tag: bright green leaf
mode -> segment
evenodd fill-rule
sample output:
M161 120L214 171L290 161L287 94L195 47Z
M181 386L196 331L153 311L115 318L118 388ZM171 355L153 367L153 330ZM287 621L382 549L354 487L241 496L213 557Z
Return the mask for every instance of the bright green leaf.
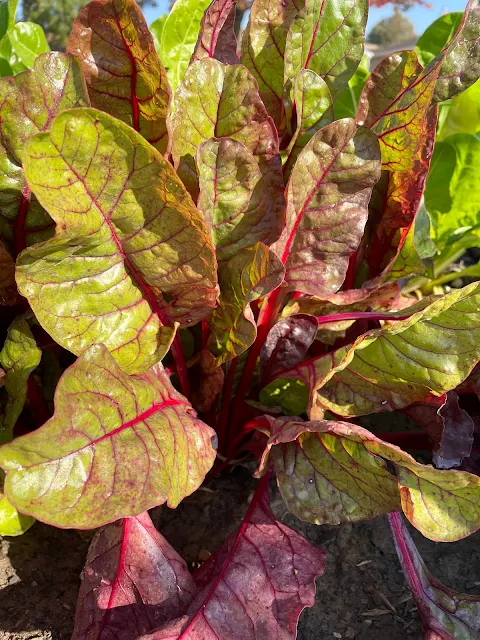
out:
M19 536L26 532L34 523L35 519L30 516L24 515L18 512L9 502L6 496L0 492L0 536Z
M415 49L421 64L425 67L448 44L455 34L462 21L463 16L463 12L452 12L441 16L430 25L418 40Z
M4 37L7 32L14 27L15 23L15 19L17 10L18 0L0 0L0 39Z
M296 380L284 378L277 378L261 390L259 396L260 404L271 409L280 409L282 413L288 416L298 416L307 412L309 401L309 389L307 385L300 380Z
M4 382L8 397L2 422L0 426L0 445L12 439L13 429L22 410L27 396L27 382L31 373L40 363L42 352L38 347L26 321L23 316L18 316L8 328L6 340L0 353L0 363L6 374Z
M11 43L12 49L12 53L28 69L32 69L34 65L36 57L43 53L49 52L50 48L47 41L43 30L41 26L37 24L28 22L19 22L12 27L8 32L7 36Z
M480 79L460 95L452 99L445 108L445 113L440 126L440 118L439 121L439 129L436 140L441 141L445 140L448 136L458 133L466 133L475 134L480 131Z
M22 512L59 527L95 528L123 517L133 516L165 502L174 509L185 496L196 490L213 464L215 453L211 443L214 431L198 419L187 400L175 391L160 364L142 375L128 376L117 364L103 345L96 345L85 351L63 375L56 390L54 416L39 429L0 448L0 464L6 472L5 493L12 504Z
M217 365L221 364L239 355L252 345L256 337L256 326L250 304L277 288L283 281L284 270L280 261L268 247L259 242L254 246L244 249L225 264L220 272L220 287L221 293L218 307L214 311L210 320L212 332L209 347L217 357Z
M58 225L55 237L23 252L17 261L17 283L20 291L29 301L39 322L58 343L77 355L90 345L103 342L126 371L133 372L144 371L164 356L173 338L173 324L178 321L187 327L205 317L217 303L216 264L213 246L204 222L170 164L139 134L122 122L95 110L79 109L62 113L53 121L49 133L34 135L24 149L23 164L30 187Z
M349 117L355 119L357 112L361 93L369 76L369 71L359 67L349 81L347 85L334 103L335 115L335 119L339 119Z

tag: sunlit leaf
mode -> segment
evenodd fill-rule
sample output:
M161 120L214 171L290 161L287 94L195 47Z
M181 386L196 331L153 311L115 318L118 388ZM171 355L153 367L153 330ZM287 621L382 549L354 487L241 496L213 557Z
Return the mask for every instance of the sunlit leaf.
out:
M318 327L317 319L313 315L303 314L295 314L281 319L275 323L268 333L260 354L261 368L265 379L277 371L295 366L303 359L316 336Z
M141 375L129 376L120 369L104 346L95 345L85 351L63 375L56 389L54 416L39 429L0 448L0 464L6 472L5 493L12 504L22 512L59 527L95 528L123 517L134 516L165 501L172 508L198 488L214 461L215 452L211 444L214 431L197 418L188 401L174 389L160 364Z
M415 49L421 64L425 67L446 46L453 37L461 24L463 17L463 12L459 11L445 14L439 17L431 24L427 28L418 40Z
M104 343L124 369L133 372L143 371L160 360L168 349L173 336L173 323L192 324L208 314L216 300L216 268L213 247L204 222L169 163L133 129L108 115L94 110L83 109L65 112L56 118L49 132L32 137L24 151L24 168L31 188L58 225L55 237L22 253L17 263L17 283L20 291L29 301L39 322L58 343L77 354L91 344ZM169 303L161 295L166 293Z
M0 536L19 536L26 532L34 523L35 519L30 516L27 516L20 513L11 505L5 495L0 490Z
M170 148L166 123L167 113L170 102L170 89L164 68L156 52L152 36L147 27L144 17L135 0L93 0L81 10L73 25L66 49L80 60L87 84L92 106L108 113L129 124L162 153L168 153Z
M239 62L237 54L237 42L234 28L237 0L214 0L206 10L200 26L200 31L196 46L192 56L191 62L202 59L206 57L214 58L226 64L235 64Z

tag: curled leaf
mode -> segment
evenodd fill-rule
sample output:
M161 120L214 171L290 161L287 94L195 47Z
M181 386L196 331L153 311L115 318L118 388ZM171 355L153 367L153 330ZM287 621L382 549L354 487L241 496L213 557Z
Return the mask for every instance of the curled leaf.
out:
M175 508L183 498L196 490L213 463L216 454L210 442L215 432L198 419L186 399L175 391L160 364L141 375L129 376L118 366L104 345L94 345L88 349L65 371L56 388L54 416L39 429L0 448L0 464L6 472L5 493L12 504L22 512L59 527L95 528L123 517L134 516L164 502Z
M26 71L15 76L0 79L0 106L1 128L0 151L0 231L3 238L14 246L16 254L26 246L44 239L52 234L53 226L51 219L31 194L24 175L22 164L26 142L33 135L49 128L54 117L62 110L79 106L88 106L89 100L80 65L73 57L62 53L47 53L36 58L32 71Z
M23 316L18 316L8 328L6 339L0 354L0 363L5 372L4 384L8 395L8 399L5 408L5 413L0 424L0 444L11 441L13 434L13 429L23 409L27 395L27 382L31 373L40 363L42 353L37 345L26 320Z
M325 356L314 358L280 374L284 378L298 378L310 386L312 406L322 407L342 416L351 417L401 409L432 394L439 395L456 388L468 375L480 358L480 284L474 283L462 289L453 291L438 299L428 297L408 310L409 318L361 335L354 343Z
M287 190L286 225L279 239L272 248L282 260L286 270L285 279L289 289L316 296L331 295L339 289L344 280L350 256L357 248L363 233L368 214L368 204L373 186L380 176L380 154L376 136L366 128L358 128L354 120L344 119L333 123L319 130L301 152L290 177Z
M274 418L265 416L257 420L261 429L270 435L259 469L260 476L264 473L270 460L274 467L281 493L289 509L301 519L317 524L356 521L397 510L400 500L403 511L412 524L427 537L436 541L456 541L480 529L480 478L464 471L440 470L416 462L414 458L397 447L381 440L366 430L353 424L328 420L303 422L298 418Z
M184 617L171 622L140 640L217 640L222 637L231 640L255 640L261 635L267 638L281 638L287 640L294 640L299 616L304 607L314 605L315 577L323 573L325 565L324 553L298 534L275 519L269 505L268 492L268 478L260 482L241 525L222 546L195 574L196 583L200 590L188 609Z
M476 596L457 593L442 584L431 575L421 557L399 513L391 513L389 518L396 549L405 577L414 597L423 624L424 640L475 640L479 637L480 629L480 598Z
M234 26L237 0L213 0L205 12L200 25L200 31L195 49L191 59L191 63L206 57L214 58L226 64L236 64L239 62L237 54L237 44Z
M232 258L244 249L250 247L259 242L269 245L278 238L275 204L258 164L254 157L243 144L230 138L213 139L200 144L197 151L197 162L200 190L198 205L211 229L216 250L217 260L221 262Z
M214 310L210 322L212 332L209 346L217 357L217 364L219 365L241 354L252 345L255 340L257 331L253 313L249 305L254 301L263 297L281 285L284 273L283 266L274 253L260 242L252 247L245 249L227 262L223 267L220 274L220 285L221 293L218 307Z
M87 84L92 106L106 112L130 125L163 154L167 154L170 148L166 123L167 114L170 102L170 91L165 70L156 52L153 40L142 13L135 0L93 0L81 10L73 25L66 49L80 60Z
M153 525L147 512L128 518L110 524L96 534L90 546L82 577L75 618L75 628L71 640L100 640L115 636L118 640L130 640L150 631L167 621L183 613L193 598L196 588L185 563Z
M31 188L58 225L55 237L22 253L18 260L17 281L19 289L28 300L42 326L61 345L77 354L91 344L104 342L124 369L130 372L146 370L164 356L172 340L175 321L185 325L193 324L207 315L216 302L216 267L213 247L203 219L169 163L135 131L120 121L98 111L85 109L66 112L55 119L49 132L33 137L24 150L24 167ZM169 303L161 295L166 293Z

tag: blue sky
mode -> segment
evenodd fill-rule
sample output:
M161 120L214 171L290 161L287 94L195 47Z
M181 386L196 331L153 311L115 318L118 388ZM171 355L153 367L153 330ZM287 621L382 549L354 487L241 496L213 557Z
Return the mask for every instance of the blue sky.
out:
M421 35L428 25L441 15L443 10L450 11L463 11L467 0L431 0L432 8L428 9L424 7L416 7L409 10L407 14L414 24L418 35ZM381 19L390 16L393 12L392 5L387 5L379 9L372 8L370 12L368 28L370 28ZM144 11L148 24L167 11L168 4L168 0L157 0L158 7L154 8L149 8Z

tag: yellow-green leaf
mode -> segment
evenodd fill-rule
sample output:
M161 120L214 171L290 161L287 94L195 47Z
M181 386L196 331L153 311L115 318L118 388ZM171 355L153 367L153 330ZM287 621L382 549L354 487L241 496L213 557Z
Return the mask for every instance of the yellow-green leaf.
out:
M90 345L103 342L128 372L144 371L164 356L173 337L173 323L192 324L205 317L216 304L216 264L213 246L203 219L169 163L139 134L122 122L96 110L80 109L65 112L56 118L49 132L31 138L24 151L24 166L30 187L58 225L55 237L22 253L17 263L17 283L20 291L29 301L39 322L59 344L77 354Z
M5 495L0 491L0 536L19 536L26 532L34 523L35 519L30 516L24 515L18 512L10 503Z

